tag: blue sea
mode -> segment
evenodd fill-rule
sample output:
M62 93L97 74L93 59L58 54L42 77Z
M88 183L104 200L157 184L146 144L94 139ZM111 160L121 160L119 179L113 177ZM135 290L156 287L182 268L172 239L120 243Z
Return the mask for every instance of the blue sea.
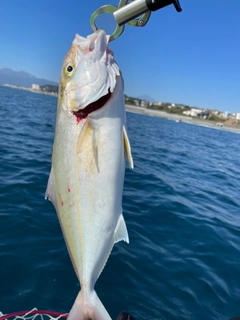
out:
M219 320L240 316L240 134L184 123L177 123L167 119L131 113L127 113L128 132L135 164L134 170L126 169L123 202L123 210L130 237L130 244L121 242L115 246L103 271L96 284L96 291L113 320L121 310L129 311L137 320L173 320L177 319L206 320L214 319ZM0 310L3 314L35 308L56 311L65 313L69 312L80 288L68 255L55 211L50 201L43 200L51 164L51 158L57 101L56 97L38 94L4 87L0 87L0 263Z

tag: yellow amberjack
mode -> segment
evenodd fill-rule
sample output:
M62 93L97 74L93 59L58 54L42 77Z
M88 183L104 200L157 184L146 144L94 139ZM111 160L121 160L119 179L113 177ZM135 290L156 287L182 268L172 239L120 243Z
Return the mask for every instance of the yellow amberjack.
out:
M129 241L126 227L122 212L122 197L125 169L125 156L132 168L133 164L130 146L125 127L125 111L122 76L116 63L113 58L113 54L108 47L109 36L101 29L86 38L76 35L71 47L64 60L61 74L56 124L52 158L52 166L46 193L46 197L50 199L55 207L74 268L81 285L81 289L70 312L68 319L73 320L91 319L102 320L107 320L111 319L94 290L94 285L105 265L114 244L120 240Z

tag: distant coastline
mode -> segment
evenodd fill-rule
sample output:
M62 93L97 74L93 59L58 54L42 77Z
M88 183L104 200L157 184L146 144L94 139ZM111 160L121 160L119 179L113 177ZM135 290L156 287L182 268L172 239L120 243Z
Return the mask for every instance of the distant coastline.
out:
M57 97L58 95L57 93L51 92L47 92L35 89L25 87L14 85L4 84L0 84L0 86L16 89L18 90L22 90L31 92L35 93L48 95Z
M202 126L209 127L216 129L228 131L238 133L240 133L240 127L236 127L225 125L221 127L217 126L217 122L203 119L200 119L192 117L169 113L157 110L154 110L142 107L134 106L126 104L126 111L145 115L150 116L165 118L169 120L172 120L178 122L180 126L182 121L182 123L188 123L190 124Z
M175 121L181 124L181 122L186 123L208 127L211 127L216 129L228 131L238 133L240 133L240 127L237 127L224 124L225 125L221 127L216 125L219 124L215 121L211 121L206 119L201 119L193 117L177 114L170 113L158 110L155 110L144 107L137 106L125 103L126 109L126 111L145 115L149 116L160 117ZM11 88L19 90L23 90L28 91L34 93L47 95L56 97L59 95L55 93L46 92L39 90L35 90L31 88L28 88L19 86L4 84L0 84L0 86Z

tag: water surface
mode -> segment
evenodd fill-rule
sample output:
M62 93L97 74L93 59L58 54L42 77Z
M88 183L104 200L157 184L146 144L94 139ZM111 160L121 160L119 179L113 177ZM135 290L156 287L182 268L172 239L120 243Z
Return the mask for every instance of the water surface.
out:
M135 166L135 170L126 169L123 203L123 209L131 244L120 243L115 246L104 270L96 284L96 290L100 298L114 320L122 309L131 312L137 320L182 319L227 319L240 314L239 300L240 296L240 216L239 212L240 202L240 135L235 133L131 113L127 113L128 130ZM79 290L79 284L72 267L65 245L54 208L50 202L43 200L51 164L51 156L54 133L57 98L8 88L0 87L0 178L0 311L6 313L35 308L69 312Z

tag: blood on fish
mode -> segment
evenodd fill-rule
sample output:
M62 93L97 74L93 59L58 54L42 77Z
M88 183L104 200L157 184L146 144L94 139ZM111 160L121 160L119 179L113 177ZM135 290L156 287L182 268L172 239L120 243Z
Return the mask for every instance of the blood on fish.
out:
M110 55L114 56L113 51L107 47L106 52L107 50L107 54L112 54Z
M79 124L81 120L85 119L77 116L76 117L77 124Z
M71 192L70 188L68 186L68 192Z
M60 201L61 206L64 206L64 203L61 197L61 193L60 195L59 193Z
M83 119L87 117L90 113L99 109L103 107L110 98L112 93L111 94L110 89L108 89L108 93L96 101L91 103L83 109L81 109L77 111L73 111L73 113L76 117L77 119L77 123L78 123Z

